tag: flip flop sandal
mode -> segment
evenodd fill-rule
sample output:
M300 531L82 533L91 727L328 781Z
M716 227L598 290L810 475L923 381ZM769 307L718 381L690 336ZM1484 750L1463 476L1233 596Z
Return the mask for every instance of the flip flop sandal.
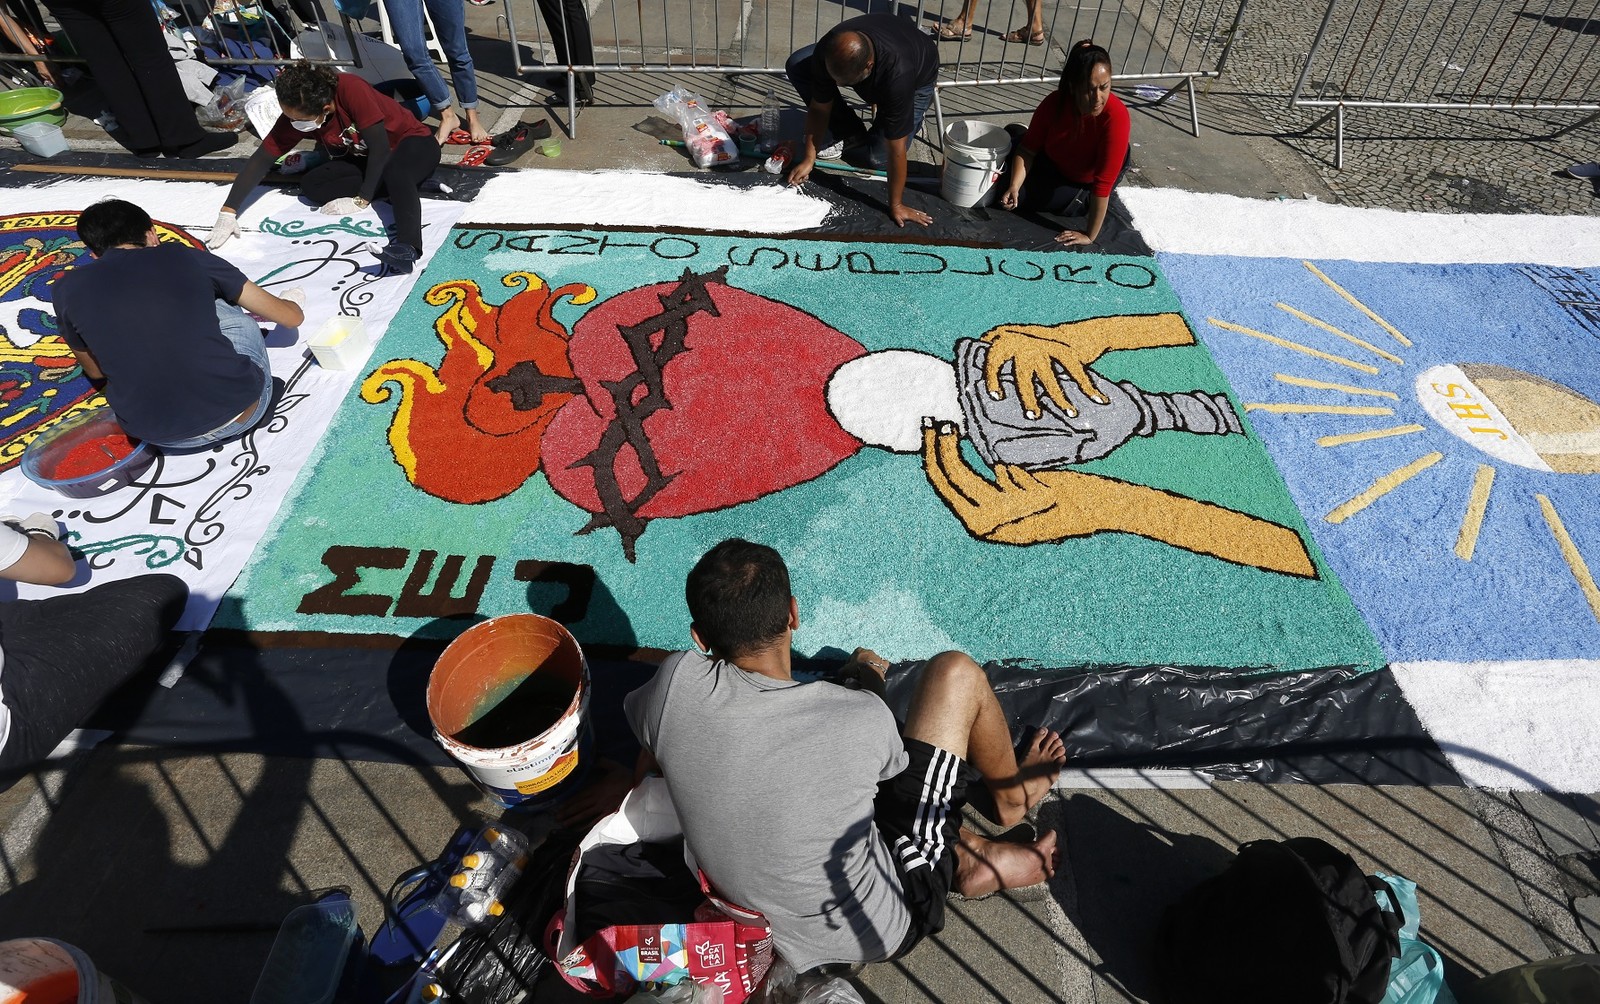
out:
M949 21L938 26L937 37L940 41L963 40L973 38L973 29L969 24L960 30L953 28Z
M470 132L465 129L457 128L450 133L446 140L446 144L451 145L472 145L473 143Z
M1046 33L1042 31L1031 35L1026 28L1018 28L1002 36L1003 41L1010 43L1027 44L1031 46L1040 46L1045 44L1047 37Z
M463 168L471 168L483 166L490 155L494 152L494 148L486 143L472 147L455 166Z

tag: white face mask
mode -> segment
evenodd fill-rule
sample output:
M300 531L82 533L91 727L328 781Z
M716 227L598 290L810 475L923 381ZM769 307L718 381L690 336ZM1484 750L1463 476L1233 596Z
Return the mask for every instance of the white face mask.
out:
M291 126L298 131L305 133L315 132L322 125L322 118L310 120L290 120Z

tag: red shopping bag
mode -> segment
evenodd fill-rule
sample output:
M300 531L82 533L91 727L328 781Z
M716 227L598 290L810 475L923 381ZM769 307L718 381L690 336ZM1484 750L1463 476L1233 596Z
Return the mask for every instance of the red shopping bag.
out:
M758 986L772 963L772 933L763 916L718 897L703 874L683 864L686 876L697 876L704 899L694 909L692 918L679 922L608 925L578 940L579 905L575 893L586 855L600 855L604 848L642 843L659 845L682 834L663 781L652 777L633 790L617 812L597 823L577 849L569 875L566 905L551 919L546 938L548 953L568 984L589 996L606 997L630 993L639 982L677 983L686 978L720 987L725 1004L741 1004Z

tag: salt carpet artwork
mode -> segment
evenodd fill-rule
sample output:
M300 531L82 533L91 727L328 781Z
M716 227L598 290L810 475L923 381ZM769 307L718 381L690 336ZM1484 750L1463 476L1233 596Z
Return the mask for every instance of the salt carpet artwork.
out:
M217 623L251 630L448 637L473 618L530 608L562 617L585 643L681 647L687 612L676 583L710 543L737 534L775 544L787 557L806 610L798 643L810 653L867 645L896 660L950 648L1048 666L1178 664L1243 670L1381 665L1383 657L1326 563L1231 391L1151 260L953 247L584 229L458 227L375 353Z
M1325 554L1391 659L1558 658L1600 653L1600 598L1591 569L1600 566L1600 279L1590 271L1542 266L1386 264L1164 255L1161 262L1290 487Z
M1280 469L1326 559L1374 630L1409 703L1464 781L1486 787L1592 792L1600 778L1600 750L1591 725L1600 703L1600 505L1600 221L1580 218L1523 218L1507 230L1504 217L1434 217L1301 204L1287 207L1184 193L1152 193L1133 201L1142 227L1182 253L1162 252L1158 260ZM1276 212L1297 223L1218 238L1188 222L1201 207L1214 218L1261 220ZM1471 233L1502 233L1505 240L1460 240ZM1313 258L1319 247L1338 257Z
M205 451L165 453L130 486L100 498L69 499L29 482L16 465L31 438L72 413L103 405L57 332L50 306L50 282L86 252L75 233L76 212L97 200L112 196L139 203L157 220L161 239L201 246L222 197L218 186L188 183L116 182L97 179L0 190L0 425L0 495L7 513L45 511L62 522L68 543L88 559L70 589L157 570L176 574L190 584L191 598L179 628L190 630L206 627L225 589L245 562L356 373L324 370L312 362L305 343L318 324L339 313L360 316L374 337L380 336L416 278L386 274L362 245L383 235L383 222L375 215L329 217L280 192L263 194L240 217L246 234L220 252L269 292L298 287L305 291L307 323L303 331L264 331L275 377L284 384L271 416L246 435ZM455 203L427 202L424 206L425 233L430 250L460 214ZM22 584L18 595L42 597L53 591Z

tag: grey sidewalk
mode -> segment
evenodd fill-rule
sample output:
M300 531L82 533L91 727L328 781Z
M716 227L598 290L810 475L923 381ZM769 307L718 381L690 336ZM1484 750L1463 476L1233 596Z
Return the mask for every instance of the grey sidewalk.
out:
M1407 875L1421 885L1424 936L1443 953L1453 985L1529 960L1595 949L1573 918L1570 899L1597 856L1595 800L1519 796L1454 789L1218 783L1203 787L1120 787L1135 778L1126 772L1107 786L1057 790L1041 809L1039 823L1061 833L1065 861L1046 898L1023 903L1007 895L952 905L946 930L897 964L869 967L859 980L871 1001L1147 1001L1150 991L1150 937L1161 908L1187 886L1219 869L1240 842L1265 837L1317 835L1351 851L1363 868ZM11 822L0 871L0 937L49 935L82 947L103 968L155 1004L246 1000L283 914L327 886L350 886L368 934L381 921L380 895L400 872L433 857L457 825L480 820L488 807L458 770L390 764L107 748L84 755L65 785L50 790L31 778L0 798L0 817Z

